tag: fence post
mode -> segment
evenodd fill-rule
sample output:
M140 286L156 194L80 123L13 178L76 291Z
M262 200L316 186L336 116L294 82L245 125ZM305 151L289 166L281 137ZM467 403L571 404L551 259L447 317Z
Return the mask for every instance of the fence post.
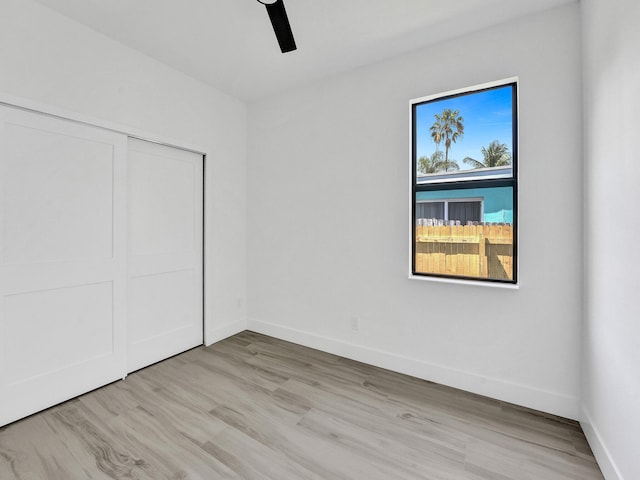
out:
M479 252L480 276L486 278L488 275L488 269L486 253L485 230L486 226L478 226L479 234Z

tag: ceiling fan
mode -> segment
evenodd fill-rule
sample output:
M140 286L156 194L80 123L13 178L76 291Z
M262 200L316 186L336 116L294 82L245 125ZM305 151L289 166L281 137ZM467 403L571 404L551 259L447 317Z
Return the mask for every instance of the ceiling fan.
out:
M285 8L283 0L256 0L265 6L268 14L282 53L286 53L297 49L291 28Z

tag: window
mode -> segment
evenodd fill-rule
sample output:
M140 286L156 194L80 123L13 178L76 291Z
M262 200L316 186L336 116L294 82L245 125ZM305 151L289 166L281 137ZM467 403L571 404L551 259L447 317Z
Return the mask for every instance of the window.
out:
M412 241L411 272L413 276L442 277L517 284L517 79L510 79L417 99L411 101L412 149L411 161L412 183Z
M442 219L444 223L449 224L449 221L454 221L456 225L466 225L474 222L477 223L482 221L482 199L449 199L440 201L416 199L416 206L415 211L417 220L426 219L429 224ZM428 222L429 218L433 221Z

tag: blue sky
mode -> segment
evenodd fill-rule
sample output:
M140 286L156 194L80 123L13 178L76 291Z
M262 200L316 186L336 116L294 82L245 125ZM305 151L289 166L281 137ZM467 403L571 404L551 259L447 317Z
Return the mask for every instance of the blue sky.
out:
M462 160L467 156L482 161L481 148L488 145L491 141L496 140L507 145L512 153L512 86L506 86L490 90L468 94L444 100L436 100L416 106L416 134L417 158L424 156L430 156L437 149L429 130L435 119L434 115L442 112L444 108L457 109L464 120L464 136L452 145L449 151L449 158L457 161L461 170L472 168L468 164L464 164ZM444 142L440 142L439 149L444 152Z

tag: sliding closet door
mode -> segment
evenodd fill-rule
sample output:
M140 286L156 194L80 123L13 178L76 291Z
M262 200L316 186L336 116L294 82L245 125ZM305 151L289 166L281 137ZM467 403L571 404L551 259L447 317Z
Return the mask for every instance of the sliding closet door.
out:
M126 136L41 114L0 106L0 426L120 378L124 375L126 366Z
M203 343L203 310L202 305L203 275L202 271L203 253L202 249L203 221L203 156L191 152L129 138L128 159L128 269L129 275L128 298L128 372L133 371Z

